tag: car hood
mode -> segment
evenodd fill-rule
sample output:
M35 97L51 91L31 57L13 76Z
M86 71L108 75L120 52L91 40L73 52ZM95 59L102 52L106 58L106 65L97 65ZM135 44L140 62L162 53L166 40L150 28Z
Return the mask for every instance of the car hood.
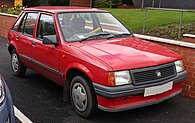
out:
M92 55L95 56L101 60L105 63L112 67L114 71L119 70L131 69L140 68L151 66L154 66L167 63L172 62L181 58L182 57L172 51L160 46L160 45L139 39L135 38L136 37L132 37L130 38L120 38L108 40L90 41L84 41L81 43L76 43L75 46Z

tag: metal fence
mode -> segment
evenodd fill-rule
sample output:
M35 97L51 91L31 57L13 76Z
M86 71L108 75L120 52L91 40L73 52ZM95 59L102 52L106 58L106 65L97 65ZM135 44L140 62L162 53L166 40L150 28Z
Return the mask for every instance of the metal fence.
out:
M141 7L144 8L145 0L142 0ZM152 7L156 6L155 5L155 2L157 1L153 0L152 1ZM161 8L161 0L159 0L158 3L158 7Z
M146 7L150 7L163 8L173 8L177 9L175 8L180 9L195 9L195 0L131 0L133 1L135 6L138 7L142 7L142 8Z
M144 16L143 31L142 31L144 34L146 27L147 15L147 11L150 10L154 10L169 11L176 11L182 13L180 14L179 27L178 34L178 38L181 38L181 31L182 27L183 15L184 12L191 12L195 13L195 10L191 10L181 9L176 9L162 8L158 8L148 7L144 9Z

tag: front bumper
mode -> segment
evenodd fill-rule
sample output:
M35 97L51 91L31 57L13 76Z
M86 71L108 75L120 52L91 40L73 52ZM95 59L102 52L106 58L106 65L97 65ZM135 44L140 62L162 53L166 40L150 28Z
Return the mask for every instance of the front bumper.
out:
M105 86L95 83L93 83L93 86L95 90L96 94L102 96L106 98L117 98L127 96L131 96L135 95L142 94L144 93L144 89L148 87L156 86L165 84L166 83L173 81L174 85L175 84L182 81L186 79L187 75L187 72L185 71L178 73L176 77L171 78L161 82L149 84L137 86L131 85L133 84L129 85L120 86L112 87Z
M15 118L14 113L13 104L10 92L6 84L3 79L1 80L4 82L5 86L5 99L0 106L0 123L6 123L9 119L9 123L15 123Z
M150 84L138 86L128 85L123 86L111 87L104 86L94 83L93 84L95 91L97 95L98 99L99 108L106 111L113 112L121 111L125 110L132 109L145 106L159 103L172 97L177 95L177 94L181 93L182 89L181 88L181 84L180 82L184 80L187 76L187 72L185 71L178 73L176 77L157 83ZM173 81L174 84L172 89L166 92L156 95L145 97L144 96L144 92L145 88L150 87L161 85Z

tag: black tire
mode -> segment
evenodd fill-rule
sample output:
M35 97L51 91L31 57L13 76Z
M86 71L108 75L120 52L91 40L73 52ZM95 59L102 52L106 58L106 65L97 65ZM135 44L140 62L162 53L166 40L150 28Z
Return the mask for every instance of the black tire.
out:
M15 49L12 51L11 58L11 66L12 70L14 73L14 75L19 77L24 76L26 72L26 68L20 60L20 58L19 58L17 53Z
M84 118L89 118L93 116L96 112L98 110L97 105L97 100L95 92L92 86L92 84L86 77L82 76L75 76L72 80L70 86L70 97L72 106L75 112L79 115ZM78 92L79 88L85 88L83 89L85 90L81 89L83 96L85 92L87 99L86 97L87 103L84 101L83 102L80 100L83 100L77 96L81 94L75 94L73 93ZM75 100L79 100L82 102L83 106L79 107L78 101ZM77 90L76 88L77 86Z

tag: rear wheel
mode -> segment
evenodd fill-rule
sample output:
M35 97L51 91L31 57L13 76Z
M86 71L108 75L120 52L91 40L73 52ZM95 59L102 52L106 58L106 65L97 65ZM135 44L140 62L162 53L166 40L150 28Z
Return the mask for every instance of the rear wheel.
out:
M11 56L11 66L13 73L14 71L15 76L23 76L26 72L26 68L22 63L19 58L17 53L16 50L13 50Z
M91 117L97 110L97 102L96 95L93 88L91 82L85 77L81 76L77 76L75 77L74 77L71 83L70 88L70 96L72 105L75 112L82 117L87 118Z

